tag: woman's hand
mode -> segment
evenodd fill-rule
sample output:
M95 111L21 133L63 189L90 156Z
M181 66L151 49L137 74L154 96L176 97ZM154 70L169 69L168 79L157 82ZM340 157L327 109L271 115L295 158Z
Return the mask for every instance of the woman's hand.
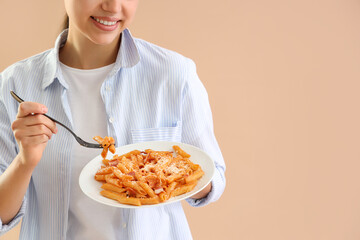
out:
M210 182L203 190L196 194L191 197L191 198L198 199L202 198L208 195L209 191L210 192L212 188L212 183Z
M24 102L19 105L18 112L16 120L12 124L12 129L14 133L15 138L19 146L19 156L22 164L30 167L34 167L37 165L41 158L48 141L57 131L56 124L52 120L42 115L47 112L47 107L39 103L31 102Z

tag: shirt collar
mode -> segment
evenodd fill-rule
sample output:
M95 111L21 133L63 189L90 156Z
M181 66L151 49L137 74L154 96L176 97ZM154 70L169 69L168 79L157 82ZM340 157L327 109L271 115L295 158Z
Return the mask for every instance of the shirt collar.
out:
M50 51L45 62L45 71L42 86L43 89L47 88L50 85L57 79L65 88L68 88L68 84L63 80L62 74L60 66L59 53L60 48L63 47L67 39L68 33L68 29L66 29L57 37L54 48ZM111 77L117 73L121 68L130 68L136 65L140 60L140 56L134 39L128 29L125 29L121 35L121 42L116 61L112 70L110 73L109 77Z

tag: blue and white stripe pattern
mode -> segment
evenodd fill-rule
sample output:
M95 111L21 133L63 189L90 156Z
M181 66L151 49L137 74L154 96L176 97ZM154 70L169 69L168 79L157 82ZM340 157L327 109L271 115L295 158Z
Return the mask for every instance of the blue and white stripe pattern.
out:
M105 105L108 122L103 123L107 125L109 136L113 136L118 146L137 142L161 140L179 141L199 147L214 157L216 169L211 191L207 197L199 200L187 199L187 202L193 206L203 206L218 199L225 188L225 163L214 135L212 116L206 91L196 73L195 64L191 60L171 51L159 47L142 40L133 38L127 29L122 34L121 46L113 69L104 82L101 88L101 94ZM20 211L10 223L4 226L0 219L0 233L4 233L16 225L23 216L20 239L48 240L65 239L67 230L69 202L71 161L73 161L71 154L74 139L68 132L59 128L59 132L50 140L44 152L43 157L33 173L29 188ZM64 80L61 72L58 51L66 39L68 32L64 31L58 38L54 48L8 67L0 76L0 174L4 172L19 151L11 129L11 124L16 118L18 103L11 98L9 91L13 90L26 100L44 103L49 109L48 114L71 127L72 119L67 96L68 86ZM191 239L191 233L184 213L180 203L169 204L169 205L139 209L122 209L121 215L113 227L119 239Z

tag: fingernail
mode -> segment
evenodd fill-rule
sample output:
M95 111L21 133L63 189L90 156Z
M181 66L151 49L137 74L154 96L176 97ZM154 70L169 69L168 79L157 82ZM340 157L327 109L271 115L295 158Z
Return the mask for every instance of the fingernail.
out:
M43 113L45 113L49 110L45 107L43 107L42 110Z

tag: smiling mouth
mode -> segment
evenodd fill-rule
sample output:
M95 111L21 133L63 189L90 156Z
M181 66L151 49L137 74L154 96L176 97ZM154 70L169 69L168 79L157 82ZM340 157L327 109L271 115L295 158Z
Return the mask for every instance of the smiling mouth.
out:
M96 18L96 17L91 16L91 18L98 22L98 23L108 26L112 26L116 24L118 22L120 22L120 20L116 21L108 21Z

